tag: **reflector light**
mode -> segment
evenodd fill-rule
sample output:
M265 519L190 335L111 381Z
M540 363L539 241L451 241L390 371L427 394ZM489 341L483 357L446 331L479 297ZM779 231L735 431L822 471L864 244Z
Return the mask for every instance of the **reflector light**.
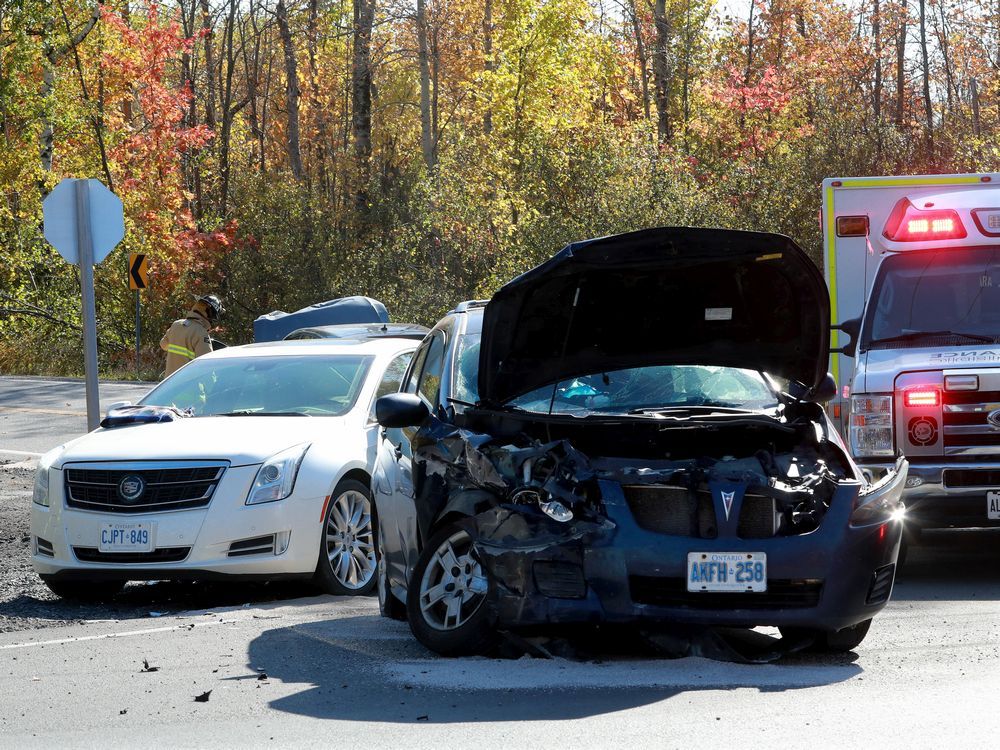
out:
M975 391L979 389L979 380L978 375L947 375L944 380L945 386L945 390L952 391Z
M956 210L939 208L920 210L906 198L902 198L894 207L886 223L883 234L890 241L907 242L938 240L963 239L968 235Z
M936 389L912 389L904 392L904 405L907 407L935 407L940 406L940 392Z
M972 210L972 217L979 231L984 235L990 237L996 237L1000 236L1000 208L977 208Z
M865 215L863 216L837 216L836 229L838 237L848 237L867 236L869 232L869 217Z

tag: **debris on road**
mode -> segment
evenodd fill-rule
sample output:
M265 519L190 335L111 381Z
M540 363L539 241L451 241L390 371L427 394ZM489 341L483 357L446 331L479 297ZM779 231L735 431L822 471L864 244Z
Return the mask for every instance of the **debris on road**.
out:
M150 665L147 659L143 659L143 668L139 671L142 673L146 673L157 672L160 668L156 666L150 666Z
M209 690L195 697L193 701L198 702L207 703L212 692L212 690Z

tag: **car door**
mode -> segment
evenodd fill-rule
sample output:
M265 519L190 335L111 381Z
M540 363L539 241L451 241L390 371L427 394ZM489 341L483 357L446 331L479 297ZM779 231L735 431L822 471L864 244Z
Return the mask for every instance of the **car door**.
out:
M382 550L385 557L390 584L394 586L405 586L420 547L414 496L411 440L417 428L382 428L376 471L372 482L379 519ZM447 339L444 331L434 331L418 348L401 391L419 394L432 411L436 408L443 371Z

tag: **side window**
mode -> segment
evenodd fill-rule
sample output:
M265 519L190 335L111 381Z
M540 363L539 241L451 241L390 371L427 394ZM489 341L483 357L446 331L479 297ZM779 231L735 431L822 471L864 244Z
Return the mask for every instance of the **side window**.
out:
M427 357L428 350L431 342L424 342L417 350L415 356L415 360L412 367L405 387L403 390L407 393L417 393L417 384L419 380L420 372Z
M375 402L382 396L397 392L401 384L413 352L407 352L396 357L388 364L375 393L372 402L369 417L370 421L375 421Z
M441 380L444 362L445 346L443 335L435 335L430 342L426 359L421 370L418 382L417 393L425 399L433 408L437 405L441 387Z

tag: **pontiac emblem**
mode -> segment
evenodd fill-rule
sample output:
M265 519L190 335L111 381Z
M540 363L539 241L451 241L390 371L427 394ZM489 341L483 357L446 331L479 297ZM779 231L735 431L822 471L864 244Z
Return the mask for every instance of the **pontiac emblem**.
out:
M735 491L731 492L722 491L721 493L726 519L728 522L734 500Z
M132 474L123 477L118 486L118 493L125 502L135 502L141 497L145 489L145 482L141 476Z
M987 415L987 421L992 427L1000 428L1000 409L996 409Z

